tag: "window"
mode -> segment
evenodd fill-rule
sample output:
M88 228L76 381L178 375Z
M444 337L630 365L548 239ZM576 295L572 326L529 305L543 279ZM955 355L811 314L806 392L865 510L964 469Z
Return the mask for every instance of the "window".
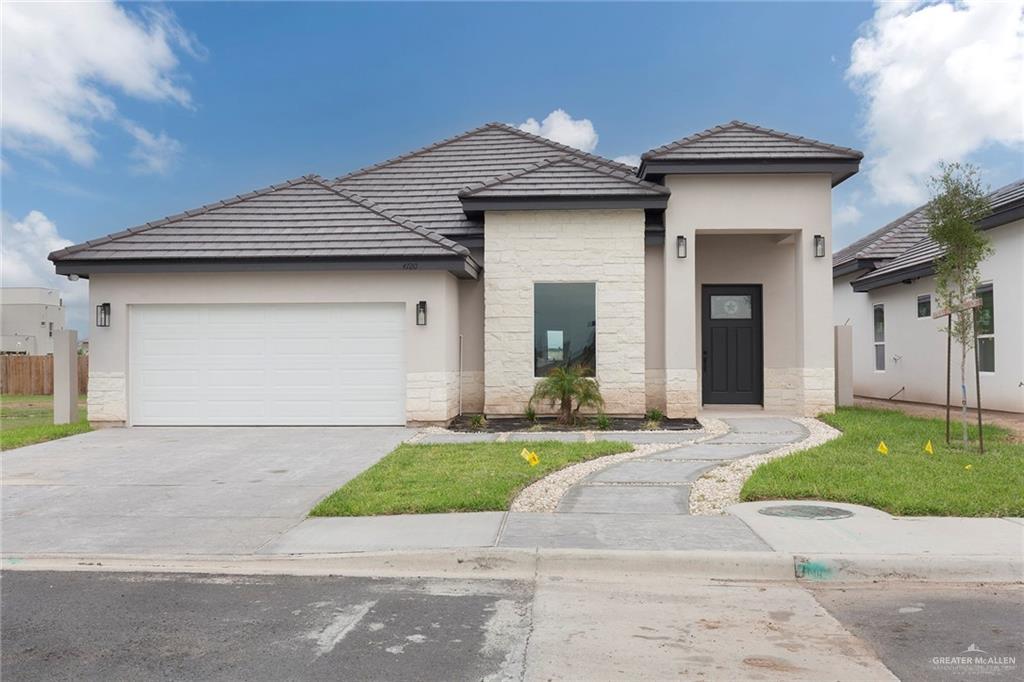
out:
M534 287L534 311L535 377L545 377L552 368L563 365L582 364L594 371L596 367L596 336L595 283L537 283Z
M930 293L925 295L919 295L917 298L917 318L930 318L931 314L931 297Z
M874 337L875 371L885 371L885 331L884 308L884 304L876 304L873 309L874 313Z
M710 298L710 319L751 319L752 315L752 297L749 295L712 295Z
M994 332L994 301L992 284L986 284L978 287L977 294L982 302L982 307L976 310L976 320L979 370L983 372L995 372Z

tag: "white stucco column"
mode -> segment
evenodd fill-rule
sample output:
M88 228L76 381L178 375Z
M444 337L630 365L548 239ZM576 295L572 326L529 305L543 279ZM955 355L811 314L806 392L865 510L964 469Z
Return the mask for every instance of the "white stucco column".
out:
M53 361L54 365L53 382L53 418L54 424L65 424L78 422L78 400L77 331L71 330L62 330L53 332Z
M824 412L832 412L835 408L834 333L833 329L831 260L828 256L831 251L831 227L830 219L818 226L804 229L798 234L796 251L797 293L797 336L799 351L798 356L802 388L802 410L804 415L811 416ZM825 257L815 257L814 238L817 233L826 239Z
M665 214L664 279L664 336L666 417L675 418L695 417L700 406L699 367L699 348L696 332L697 328L698 292L696 286L696 252L695 223L687 219L685 202L675 200L676 189L671 182L675 178L670 178L669 186L673 189L673 200L669 201ZM687 239L687 253L685 258L678 258L677 239L681 236Z

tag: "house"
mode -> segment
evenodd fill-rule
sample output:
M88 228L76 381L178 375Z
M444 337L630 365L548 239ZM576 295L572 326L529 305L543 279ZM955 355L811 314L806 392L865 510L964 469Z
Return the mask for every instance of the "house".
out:
M671 417L693 417L706 404L739 403L809 415L834 408L833 337L827 246L831 239L831 188L857 172L862 155L854 150L734 121L650 150L635 169L496 122L332 180L305 176L51 253L58 274L88 278L97 319L90 335L89 420L136 424L396 424L445 421L460 413L522 414L537 379L556 363L585 362L596 372L609 414L638 415L657 407Z
M2 287L0 293L0 354L48 355L53 353L53 332L63 330L65 325L65 311L59 290L34 287Z
M932 319L935 310L934 262L943 252L929 237L924 205L835 253L833 257L834 319L837 325L850 324L853 328L853 387L856 395L945 405L946 399L946 354L945 319ZM978 294L981 301L978 348L982 407L1024 413L1024 178L988 195L991 213L976 226L988 235L995 253L980 264L981 283ZM958 345L953 346L952 404L960 405ZM968 403L976 405L973 355L969 358Z

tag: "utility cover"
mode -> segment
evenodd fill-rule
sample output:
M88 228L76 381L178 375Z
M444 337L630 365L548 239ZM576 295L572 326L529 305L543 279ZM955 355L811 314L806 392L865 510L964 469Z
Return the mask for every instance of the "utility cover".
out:
M764 507L758 510L763 515L790 518L818 520L832 520L851 517L853 512L843 509L834 507L814 505L779 505L768 507Z

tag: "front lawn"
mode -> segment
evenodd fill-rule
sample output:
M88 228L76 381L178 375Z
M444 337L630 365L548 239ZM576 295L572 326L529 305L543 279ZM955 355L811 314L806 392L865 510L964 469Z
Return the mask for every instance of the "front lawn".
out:
M1007 430L985 426L985 453L979 456L975 440L967 451L944 442L944 420L911 417L895 411L860 408L840 408L835 415L824 415L820 418L843 432L842 436L823 445L766 463L758 467L742 489L741 500L746 501L773 499L818 499L845 502L875 507L895 515L974 516L1024 516L1024 446L1012 443ZM884 441L889 450L888 456L877 452L879 441ZM930 438L934 449L934 456L922 450ZM959 423L954 423L952 432L955 438L960 432ZM977 436L976 426L971 432L972 440Z
M601 441L590 443L567 443L555 441L528 442L401 445L370 468L321 501L311 512L311 516L350 516L507 510L518 492L534 481L568 465L602 456L631 451L633 446L625 442ZM539 463L532 467L519 455L524 448L537 452Z
M86 432L90 430L85 411L85 396L81 396L79 402L79 421L71 424L53 425L53 397L49 395L2 395L0 399L0 450L6 450Z

